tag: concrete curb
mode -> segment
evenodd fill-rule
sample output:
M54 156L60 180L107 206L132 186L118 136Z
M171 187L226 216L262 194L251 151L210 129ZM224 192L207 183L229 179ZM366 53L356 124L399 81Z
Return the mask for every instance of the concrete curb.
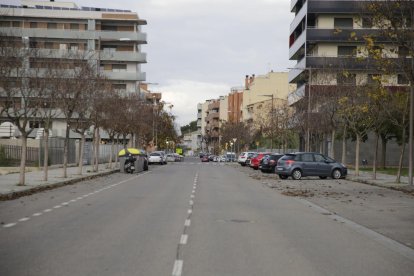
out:
M114 169L116 170L112 170L104 172L93 174L94 175L83 176L76 178L55 183L51 184L40 185L40 186L29 188L25 190L19 191L15 191L7 193L0 194L0 201L4 201L16 199L21 197L30 195L38 192L55 189L61 187L68 185L72 185L79 182L96 178L112 174L121 171L118 169Z

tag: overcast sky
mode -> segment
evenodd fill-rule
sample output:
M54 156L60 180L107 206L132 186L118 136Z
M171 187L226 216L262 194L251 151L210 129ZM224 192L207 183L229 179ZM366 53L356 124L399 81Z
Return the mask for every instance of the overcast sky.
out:
M79 6L87 6L109 8L128 9L138 13L139 17L146 20L148 24L143 27L143 32L147 33L148 43L142 47L142 51L147 53L147 64L142 64L142 71L146 72L147 82L159 84L150 86L151 91L163 93L163 100L173 104L172 112L177 116L177 122L180 126L197 119L197 103L223 95L228 95L232 86L243 86L245 74L263 75L271 70L278 71L287 71L293 64L288 58L288 45L289 27L294 15L290 11L290 0L127 0L108 1L88 0L65 0L69 2L74 2ZM21 3L17 0L1 0L2 3Z

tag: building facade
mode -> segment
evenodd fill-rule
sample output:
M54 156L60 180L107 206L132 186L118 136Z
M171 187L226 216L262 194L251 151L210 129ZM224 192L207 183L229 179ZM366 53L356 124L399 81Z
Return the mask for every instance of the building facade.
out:
M141 51L141 45L147 43L146 34L142 32L142 25L146 25L146 21L139 18L138 13L127 10L119 10L91 7L80 7L70 2L39 1L23 0L21 5L0 5L0 33L22 39L29 48L35 48L39 54L37 58L44 59L63 59L71 55L72 59L90 53L96 58L92 62L99 62L99 69L111 83L113 89L125 94L140 94L140 89L139 83L146 80L146 74L141 71L141 64L146 63L146 54ZM52 125L53 136L63 136L67 125L61 120L56 119Z
M396 59L408 56L405 52L393 45L386 39L381 37L379 27L372 21L372 17L365 7L370 1L358 1L354 0L340 1L291 0L291 12L296 14L290 26L289 49L289 59L298 62L289 72L289 83L297 85L297 89L288 96L289 105L295 107L300 105L304 106L309 105L308 109L310 121L317 121L318 109L322 103L315 103L318 96L329 93L338 93L377 81L387 88L397 90L407 85L408 81L396 71L386 75L381 75L374 57L367 47L364 37L369 36L376 36L376 42L382 46L376 46L382 58ZM334 153L330 148L332 137L327 139L326 152ZM302 142L301 149L307 149L306 144L310 144L309 137L304 139L309 141ZM308 132L305 136L311 136Z
M242 115L243 121L250 123L254 123L255 119L259 114L257 112L257 108L260 104L273 98L275 103L281 100L286 100L289 93L295 89L296 85L294 84L289 84L288 79L288 72L274 72L272 71L267 74L262 76L246 76L245 81L245 86L242 97Z

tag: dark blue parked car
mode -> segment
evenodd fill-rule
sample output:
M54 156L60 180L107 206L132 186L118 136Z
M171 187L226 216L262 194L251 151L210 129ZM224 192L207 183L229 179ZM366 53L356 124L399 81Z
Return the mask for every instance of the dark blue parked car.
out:
M282 179L287 179L290 175L293 179L298 180L306 176L318 176L322 179L326 179L327 177L331 177L335 179L345 178L347 174L347 170L346 166L340 163L329 157L323 155L319 153L305 152L299 152L297 153L293 153L287 154L282 157L278 160L275 172Z

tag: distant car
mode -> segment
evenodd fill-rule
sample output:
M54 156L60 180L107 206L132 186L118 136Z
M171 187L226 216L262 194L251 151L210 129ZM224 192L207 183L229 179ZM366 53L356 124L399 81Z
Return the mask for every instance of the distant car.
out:
M258 153L256 157L251 158L250 163L250 165L249 166L255 170L258 170L259 168L260 162L264 156L272 154L268 152L260 152L262 153Z
M223 155L220 156L218 161L221 162L226 162L226 157Z
M319 153L307 152L299 152L297 153L293 153L287 154L280 158L277 163L276 172L281 179L287 179L290 175L293 179L298 180L305 176L318 176L322 179L326 179L327 177L331 177L335 179L345 178L347 174L347 170L346 166L340 163L329 157L323 155Z
M201 162L209 162L209 157L206 155L205 155L201 158Z
M284 156L283 154L269 154L271 155L266 155L261 161L260 166L260 170L263 172L271 172L276 173L276 168L277 162L280 158Z
M183 156L176 153L173 153L175 160L175 162L179 162L183 161L184 157Z
M162 164L167 164L166 155L167 154L163 151L156 151L152 153L158 153L160 154L163 161L162 160Z
M175 162L175 158L176 159L174 155L172 154L167 154L166 157L166 161L169 162Z
M164 158L161 153L157 152L152 152L154 153L149 154L148 163L151 164L157 163L158 164L165 164Z
M246 161L250 153L250 155L254 154L254 152L253 152L244 152L240 153L240 154L238 158L238 163L242 166L246 166Z

